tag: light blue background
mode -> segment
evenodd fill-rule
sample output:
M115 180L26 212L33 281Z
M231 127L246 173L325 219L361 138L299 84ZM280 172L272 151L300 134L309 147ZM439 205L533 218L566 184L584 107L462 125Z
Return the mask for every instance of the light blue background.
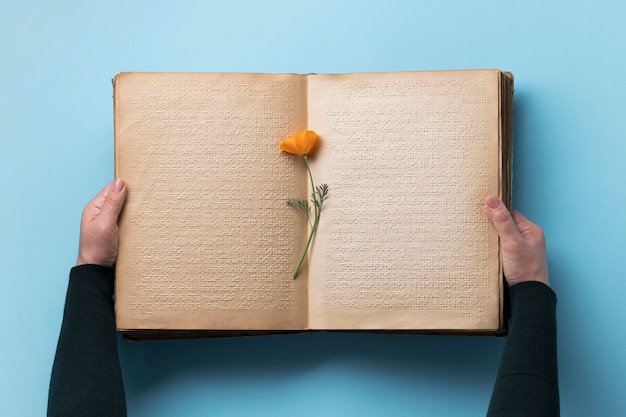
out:
M0 279L0 328L0 414L10 417L43 415L46 409L48 381L60 324L69 268L75 263L81 208L113 175L113 127L111 78L119 71L210 71L319 73L477 68L500 68L514 72L516 78L514 168L514 205L544 228L547 235L552 285L558 294L559 358L563 416L626 416L626 353L624 252L626 248L625 132L626 7L624 1L338 1L78 1L1 1L0 9ZM503 343L501 339L460 337L310 334L294 336L125 344L120 345L130 416L481 416L486 411Z

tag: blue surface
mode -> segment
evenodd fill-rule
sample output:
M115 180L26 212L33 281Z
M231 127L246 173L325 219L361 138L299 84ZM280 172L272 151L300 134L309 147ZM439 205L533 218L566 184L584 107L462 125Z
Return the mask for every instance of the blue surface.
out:
M2 266L0 320L3 333L0 351L0 414L8 417L44 415L49 377L61 319L68 272L76 257L81 208L113 175L113 130L111 78L119 71L351 72L473 68L499 68L513 71L516 77L514 168L514 205L544 228L547 235L552 285L558 294L560 384L563 416L626 416L624 386L626 341L624 292L626 134L625 129L626 4L621 1L518 1L343 1L289 2L199 1L157 2L5 1L0 2L0 262ZM131 416L410 416L477 416L485 414L503 342L499 339L421 336L313 334L281 337L125 344L120 348Z

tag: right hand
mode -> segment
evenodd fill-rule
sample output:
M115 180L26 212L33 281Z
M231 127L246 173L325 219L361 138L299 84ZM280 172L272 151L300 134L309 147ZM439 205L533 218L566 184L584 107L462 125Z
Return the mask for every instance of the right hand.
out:
M500 199L494 196L488 196L485 202L485 209L488 217L496 229L500 237L502 259L505 278L510 286L526 281L539 281L549 286L545 237L541 228L527 219L520 213L514 210L511 214Z

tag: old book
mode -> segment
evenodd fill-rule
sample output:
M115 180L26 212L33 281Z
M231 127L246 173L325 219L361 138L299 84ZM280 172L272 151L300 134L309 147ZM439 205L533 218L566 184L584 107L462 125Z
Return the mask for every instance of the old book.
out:
M291 332L314 330L500 334L504 331L503 280L498 237L483 212L483 199L491 193L509 199L513 82L512 75L498 70L449 71L315 75L216 73L121 73L114 78L115 148L116 176L125 179L130 193L120 221L120 245L116 271L116 309L118 330L134 339ZM279 142L305 128L317 131L322 141L311 160L315 182L329 184L329 194L310 253L297 280L290 278L307 238L308 223L302 214L285 203L289 197L307 198L309 191L304 159L278 151Z

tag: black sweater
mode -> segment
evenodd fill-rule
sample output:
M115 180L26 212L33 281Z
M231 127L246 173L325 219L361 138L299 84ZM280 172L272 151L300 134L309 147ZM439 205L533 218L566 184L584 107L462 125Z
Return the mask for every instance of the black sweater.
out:
M62 325L52 371L48 405L48 417L115 417L126 416L126 402L118 352L113 300L114 282L113 268L93 265L84 265L71 269Z
M509 288L511 311L511 318L509 331L503 352L487 416L492 417L500 416L515 417L528 416L537 417L560 416L557 362L556 317L556 295L549 287L541 283L531 281L517 284Z
M48 417L119 417L127 415L123 382L118 355L113 303L114 277L113 268L91 265L82 265L71 270L62 326L51 376L48 407ZM548 286L537 282L526 282L515 285L509 289L511 304L511 322L488 412L488 417L559 416L559 401L556 342L556 296Z

